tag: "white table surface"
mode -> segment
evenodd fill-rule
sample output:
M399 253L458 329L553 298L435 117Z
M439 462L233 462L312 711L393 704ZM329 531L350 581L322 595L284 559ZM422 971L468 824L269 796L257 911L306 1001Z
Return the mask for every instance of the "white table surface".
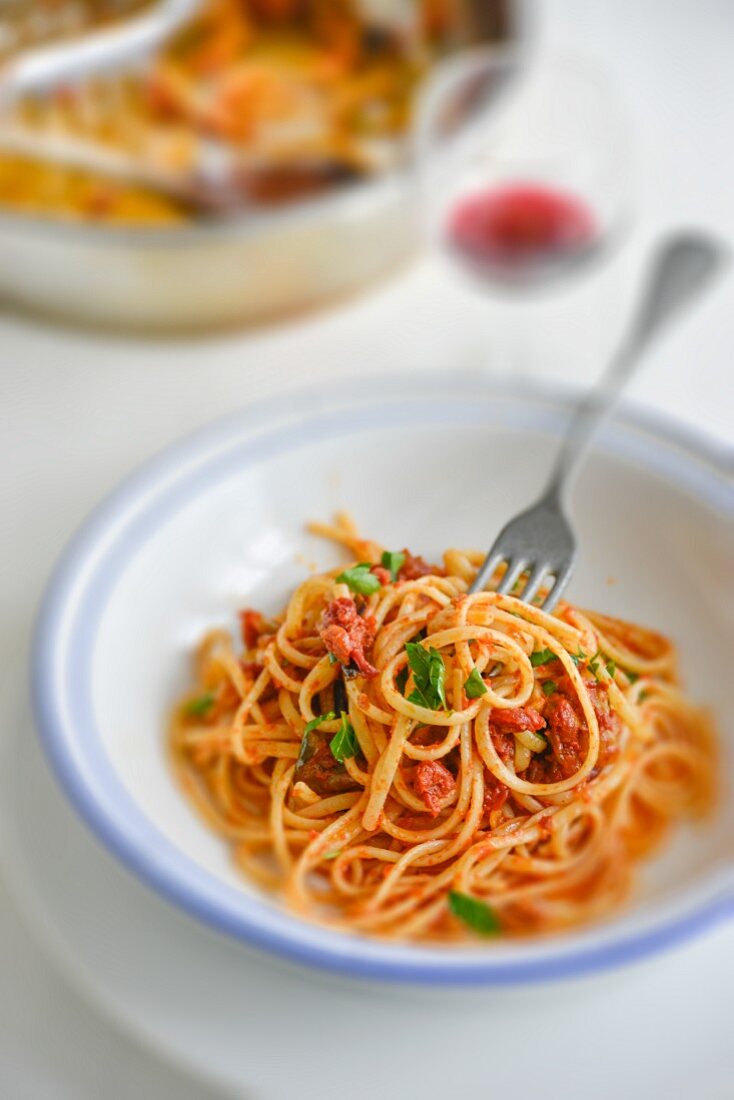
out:
M364 297L332 311L253 333L183 341L130 339L79 332L0 312L0 611L0 659L5 666L26 646L39 592L64 542L91 507L133 467L182 434L246 402L315 380L340 378L389 369L487 362L488 369L510 369L571 382L591 381L599 371L631 300L645 247L656 230L682 222L712 227L734 242L734 211L732 119L734 112L734 4L726 0L549 0L541 5L542 41L577 48L597 57L621 85L634 120L640 161L639 218L633 238L614 261L591 279L510 319L519 343L514 355L492 356L491 333L507 322L507 312L466 294L426 260ZM202 1097L209 1094L121 1036L69 986L35 942L0 879L0 1095L7 1098ZM651 1057L694 1041L697 1061L708 1067L697 1094L705 1098L731 1096L734 1049L729 1042L733 1006L721 969L734 976L734 926L646 968L644 1027L649 1029ZM632 397L725 441L734 439L734 314L730 278L669 342L662 343L633 389ZM672 967L701 991L710 983L712 997L695 996L695 1029L671 1002ZM603 998L596 998L599 1054L620 1038L605 1034ZM543 1087L543 1066L522 1067L522 1092ZM408 1076L386 1088L385 1096L411 1096ZM563 1095L574 1100L572 1081Z

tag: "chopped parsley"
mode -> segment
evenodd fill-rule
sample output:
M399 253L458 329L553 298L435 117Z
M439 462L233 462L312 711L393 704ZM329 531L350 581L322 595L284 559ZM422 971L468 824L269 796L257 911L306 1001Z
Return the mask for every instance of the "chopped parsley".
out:
M213 705L215 701L215 696L212 692L207 692L189 701L184 707L184 712L187 716L198 717L202 717L206 715Z
M477 698L485 694L488 689L478 669L475 667L465 682L464 686L464 690L468 698L473 699Z
M361 595L371 595L378 591L382 586L378 577L371 571L372 567L371 563L365 562L356 565L344 571L336 577L337 583L345 583L351 591Z
M501 932L501 925L495 912L484 902L471 896L455 891L451 891L448 896L450 911L465 924L474 931L484 936L495 935Z
M624 670L627 677L630 683L633 684L640 678L640 674L631 670Z
M551 649L546 648L535 652L530 655L530 660L531 664L534 668L547 663L552 660L556 659L556 656Z
M598 673L603 661L603 656L600 650L597 650L589 665L590 670L598 680ZM616 662L611 658L604 666L609 676L613 678L616 671Z
M341 853L342 849L332 849L323 855L322 859L325 861L332 861L336 859Z
M442 656L433 646L427 651L420 643L406 643L408 662L413 674L414 688L407 700L429 709L448 709L445 694L446 669Z
M583 661L586 659L586 656L580 648L576 655L571 654L571 659L576 667Z
M354 729L346 713L347 712L341 711L341 726L330 742L330 749L332 754L337 761L341 762L348 757L354 757L359 750L359 746Z
M555 693L557 689L557 683L552 680L546 680L542 686L542 690L545 696L548 697Z
M386 551L382 553L381 561L381 565L390 572L391 576L393 582L397 581L399 572L405 562L406 558L405 553L401 551L395 552Z
M338 659L334 653L328 651L328 660L330 665L337 664Z
M326 713L318 716L306 724L304 731L304 736L316 729L324 722L333 720L337 717L335 711L330 711Z

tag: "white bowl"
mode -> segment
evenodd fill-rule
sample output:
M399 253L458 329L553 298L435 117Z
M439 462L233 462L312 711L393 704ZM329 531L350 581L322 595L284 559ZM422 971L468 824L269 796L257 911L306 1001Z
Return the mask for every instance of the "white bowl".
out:
M244 604L277 610L311 561L334 565L337 552L305 533L304 522L348 506L367 535L435 557L448 545L488 546L501 522L537 493L567 416L567 400L556 391L492 388L482 378L451 373L327 386L253 407L173 448L127 481L94 513L68 548L51 582L37 624L33 666L33 702L42 742L64 789L91 828L129 868L182 908L227 932L289 959L357 977L441 984L495 984L552 978L616 964L655 951L734 911L734 803L726 797L706 825L680 829L662 854L642 867L634 897L621 913L587 930L535 939L447 949L385 943L317 927L290 914L235 872L226 844L198 820L172 780L165 754L165 733L170 706L187 684L191 647L212 624L235 625L235 610ZM570 594L572 600L660 628L678 640L690 693L714 706L722 732L724 783L731 786L729 657L734 647L734 496L731 455L629 412L606 429L578 485L574 508L583 554Z

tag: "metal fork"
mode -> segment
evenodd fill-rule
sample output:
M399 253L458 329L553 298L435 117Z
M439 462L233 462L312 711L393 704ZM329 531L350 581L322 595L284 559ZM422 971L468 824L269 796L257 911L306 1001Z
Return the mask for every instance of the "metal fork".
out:
M498 567L505 562L506 570L497 588L500 593L508 593L526 572L529 576L518 597L530 603L550 576L554 579L541 605L545 611L553 610L570 580L577 555L577 540L566 513L566 506L572 481L601 422L607 417L653 339L673 318L708 286L724 265L727 252L723 244L699 233L687 232L677 234L660 244L654 256L639 306L623 340L598 385L580 402L574 414L545 490L537 502L508 522L490 549L469 592L482 591Z

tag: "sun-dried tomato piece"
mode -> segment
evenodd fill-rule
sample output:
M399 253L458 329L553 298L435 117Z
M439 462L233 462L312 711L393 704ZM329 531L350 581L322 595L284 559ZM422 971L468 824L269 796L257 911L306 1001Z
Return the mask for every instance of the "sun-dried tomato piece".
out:
M391 583L392 579L390 571L381 565L373 565L370 571L373 575L375 575L383 586Z
M504 805L510 793L509 788L498 780L494 775L485 769L484 777L485 781L485 789L483 803L483 819L488 825L490 815Z
M341 664L347 668L354 667L365 676L371 677L377 675L377 670L367 658L366 652L373 644L376 631L376 624L373 616L365 617L359 614L355 601L350 597L340 597L330 602L323 613L319 634L328 652L332 653Z
M548 724L546 735L564 777L570 777L578 770L585 754L580 738L581 722L577 713L569 700L564 695L553 695L545 709L545 713Z
M266 633L266 625L264 617L261 612L251 609L244 609L239 612L240 626L243 644L247 650L253 649L257 646L258 640L262 634Z
M440 567L427 563L422 557L412 554L409 550L404 549L405 560L400 568L398 572L398 579L402 581L416 580L423 576L430 575L442 575L443 571Z
M415 789L421 798L430 814L435 817L439 814L442 802L455 790L456 780L452 774L441 761L421 761L415 771L414 781Z
M508 730L516 731L529 730L536 732L544 727L545 721L539 712L531 707L515 707L511 708L493 708L488 719L492 725Z

